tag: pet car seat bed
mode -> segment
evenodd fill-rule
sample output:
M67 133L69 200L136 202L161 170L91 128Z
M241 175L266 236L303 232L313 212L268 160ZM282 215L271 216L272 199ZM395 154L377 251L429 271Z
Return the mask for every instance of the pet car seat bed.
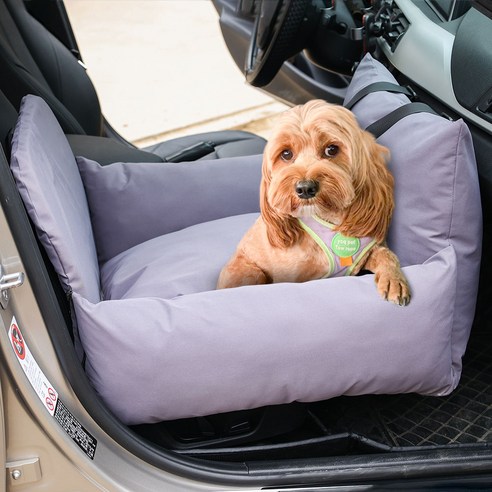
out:
M476 301L481 241L481 214L477 174L470 134L465 124L424 112L400 120L378 139L392 151L390 167L395 177L395 208L388 244L398 254L412 290L412 300L407 307L396 306L379 298L372 275L324 279L298 284L284 283L215 290L218 273L258 214L261 156L223 159L190 163L115 163L103 167L91 160L75 159L58 124L47 105L39 97L25 97L14 133L11 167L28 212L66 291L72 295L78 335L86 355L85 370L94 388L116 416L128 425L205 415L295 401L317 401L341 395L415 392L434 395L446 395L457 386ZM364 97L353 109L363 127L410 101L404 95L379 92ZM366 56L354 76L346 99L374 81L396 82L382 65Z

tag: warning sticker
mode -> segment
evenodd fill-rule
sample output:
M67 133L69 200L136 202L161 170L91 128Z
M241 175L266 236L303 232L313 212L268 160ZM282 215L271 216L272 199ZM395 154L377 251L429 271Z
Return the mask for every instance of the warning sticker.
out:
M15 352L17 356L20 360L25 360L25 347L23 338L18 328L14 322L11 326L10 339Z
M23 337L20 329L16 321L15 317L13 317L10 325L9 336L12 346L22 368L27 377L38 396L53 417L58 397L58 395L38 365L31 353Z
M94 459L95 452L97 444L97 440L84 428L63 403L61 400L58 400L54 417L59 423L65 431L90 459Z
M20 364L30 383L40 399L48 411L57 421L64 430L70 437L90 459L94 459L95 452L97 445L97 441L78 421L59 398L58 394L38 365L27 345L15 318L13 316L9 330L9 338L14 351Z

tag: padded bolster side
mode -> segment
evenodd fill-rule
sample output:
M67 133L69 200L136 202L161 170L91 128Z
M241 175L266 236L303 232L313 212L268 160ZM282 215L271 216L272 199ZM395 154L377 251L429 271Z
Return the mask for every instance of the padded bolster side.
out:
M452 331L453 362L457 371L461 370L461 359L465 350L473 319L477 295L482 239L482 216L477 168L470 131L462 120L450 121L434 114L420 113L402 119L380 137L378 142L390 148L391 156L389 168L395 178L395 209L387 242L397 254L402 265L421 263L449 244L453 245L457 258L457 296L449 300L450 308L453 303L455 312ZM386 92L373 92L362 99L352 108L361 125L365 127L395 109L410 102L405 95ZM397 83L391 73L379 62L367 54L358 66L347 92L346 100L350 99L364 87L375 82Z
M216 160L184 163L117 163L102 167L96 162L81 158L77 160L88 199L99 261L103 263L121 252L150 239L200 223L225 217L259 211L259 191L261 175L261 156L249 156Z
M454 309L448 304L456 292L456 258L453 247L449 246L424 264L404 268L415 295L409 306L403 308L384 301L378 297L372 276L334 278L302 283L282 283L212 291L180 296L169 300L153 297L105 301L94 305L80 296L73 296L82 341L87 355L86 371L97 392L122 422L132 424L205 415L295 401L316 401L340 395L413 392L440 395L449 393L457 384L460 375L451 366L450 329ZM309 323L303 322L309 312Z
M72 289L93 302L100 301L99 271L93 235L86 196L73 154L58 122L45 101L36 96L26 96L22 101L19 118L14 133L12 144L11 169L30 218L36 227L37 233L60 279L65 291Z

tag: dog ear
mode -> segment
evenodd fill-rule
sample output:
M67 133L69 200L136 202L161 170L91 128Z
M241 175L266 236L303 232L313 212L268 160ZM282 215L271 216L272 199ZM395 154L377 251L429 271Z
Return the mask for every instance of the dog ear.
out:
M378 242L383 242L386 236L389 227L394 206L393 191L394 180L386 165L386 161L389 157L389 150L385 147L378 144L372 134L361 129L361 134L358 139L358 143L353 146L354 152L352 158L355 162L357 171L354 180L356 195L355 201L350 207L340 230L344 234L359 237L373 237Z
M284 217L277 213L270 204L268 200L268 191L271 180L267 156L265 155L263 161L262 176L260 188L260 207L262 218L266 226L267 236L270 243L273 247L284 248L294 245L301 238L302 230L297 220L289 216Z

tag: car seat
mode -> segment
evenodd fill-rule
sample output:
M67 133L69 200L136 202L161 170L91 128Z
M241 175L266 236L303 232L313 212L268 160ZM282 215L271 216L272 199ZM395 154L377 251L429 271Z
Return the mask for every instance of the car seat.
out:
M96 92L91 80L73 52L30 14L22 0L0 0L0 68L2 72L0 88L14 107L18 110L22 97L28 94L38 95L46 101L57 118L64 132L70 135L68 139L75 154L97 159L100 163L119 161L160 162L174 162L257 154L262 152L265 142L263 138L244 131L219 131L188 136L158 143L141 150L136 148L116 133L104 119Z

